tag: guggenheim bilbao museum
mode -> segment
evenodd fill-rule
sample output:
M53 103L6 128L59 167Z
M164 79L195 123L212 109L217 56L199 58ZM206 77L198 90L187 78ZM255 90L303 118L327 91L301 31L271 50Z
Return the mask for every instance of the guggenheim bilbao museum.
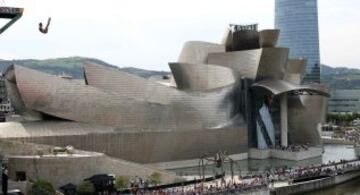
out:
M328 94L324 86L318 84L302 85L301 82L306 63L306 59L288 59L289 49L276 46L280 30L257 30L257 25L240 26L240 24L228 27L220 44L197 41L185 42L177 62L169 63L172 74L160 79L146 79L123 72L118 69L84 62L84 80L79 80L51 75L17 65L11 65L4 73L8 96L16 112L23 116L23 121L7 122L0 125L0 135L2 139L58 146L73 146L79 149L104 153L112 157L140 163L151 164L196 159L205 154L213 154L219 151L225 151L230 155L239 155L243 158L251 158L253 152L261 157L263 151L281 150L298 145L305 145L309 148L321 148L319 127L325 118L326 99Z

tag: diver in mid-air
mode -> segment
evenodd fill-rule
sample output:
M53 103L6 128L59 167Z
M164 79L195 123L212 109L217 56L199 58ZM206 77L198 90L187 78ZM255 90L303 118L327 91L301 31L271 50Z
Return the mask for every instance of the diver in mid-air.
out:
M44 34L47 34L48 32L49 26L51 21L51 17L49 17L48 20L47 24L45 28L43 28L43 25L40 21L39 26L39 31Z

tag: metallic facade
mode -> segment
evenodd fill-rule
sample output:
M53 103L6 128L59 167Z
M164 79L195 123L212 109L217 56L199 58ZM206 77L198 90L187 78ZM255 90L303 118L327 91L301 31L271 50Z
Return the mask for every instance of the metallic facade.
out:
M301 84L301 80L303 76L305 67L307 63L307 61L303 59L289 59L285 68L285 75L284 79L289 82L300 85Z
M326 122L324 114L326 110L326 98L321 96L307 95L302 95L298 96L290 96L288 101L289 109L289 139L294 143L316 145L321 145L320 129L320 125Z
M235 83L235 79L232 70L229 68L215 65L207 64L206 65L202 64L178 63L169 63L170 68L173 74L178 89L184 90L203 91L213 90L219 88L226 86L232 85Z
M70 80L50 75L44 73L19 66L15 66L15 71L17 86L24 102L25 106L32 109L45 114L69 120L107 125L113 126L125 129L165 129L169 130L184 129L200 129L204 127L216 127L229 121L230 103L222 101L230 89L224 88L218 91L201 94L189 94L181 93L168 96L170 104L166 105L137 99L138 96L133 96L138 88L129 89L125 95L118 92L107 92L99 88L74 82ZM167 93L160 90L152 96L164 98L162 95ZM117 83L117 90L126 84ZM109 72L120 72L111 68L107 68ZM111 83L113 83L111 79L107 75L103 75L103 78L109 78ZM92 83L87 76L87 83Z
M249 146L265 148L278 145L277 140L281 139L283 144L287 144L287 122L291 128L288 132L303 132L304 136L299 135L294 139L289 139L290 144L303 143L320 144L319 137L314 136L325 112L321 109L313 111L313 109L323 106L322 102L328 94L322 87L301 85L296 78L302 73L304 60L288 60L289 48L275 47L280 30L266 30L259 32L255 29L233 28L226 32L223 44L192 41L185 43L178 60L169 64L176 85L171 85L170 81L164 80L160 82L131 75L114 68L106 67L91 63L84 63L84 83L59 77L16 65L9 67L5 74L6 82L12 103L20 114L32 116L32 120L45 121L50 117L60 120L67 120L71 125L66 125L81 134L74 134L64 130L56 132L58 125L50 123L44 124L40 131L52 132L49 136L43 137L41 132L33 136L28 136L22 129L8 137L0 132L0 137L58 145L73 145L82 149L104 152L112 156L143 163L182 160L196 158L207 152L216 152L221 149L233 154L246 152ZM270 95L281 100L281 104L275 103L263 104ZM261 107L265 108L268 123L262 124L264 119L259 114ZM32 126L21 125L28 132L35 132ZM95 134L89 124L100 129ZM309 112L317 116L310 119L306 118ZM274 135L281 130L282 134L281 138ZM266 141L270 135L271 145ZM271 132L267 124L272 123Z
M151 163L173 161L191 159L195 159L207 153L213 154L221 150L225 150L230 154L246 153L248 148L247 145L247 133L246 129L236 128L209 129L186 131L177 131L173 132L167 131L153 131L149 132L137 131L127 132L129 131L121 131L107 127L102 128L103 126L72 122L45 122L47 123L31 122L35 124L29 124L23 123L5 139L27 142L51 145L60 146L64 147L68 145L74 146L75 148L90 151L100 152L116 158L142 163ZM4 126L0 124L0 129Z
M279 46L290 47L290 58L303 58L307 59L306 72L303 82L306 83L320 83L320 58L319 39L318 16L317 0L275 0L275 28L280 29L281 33L279 39Z

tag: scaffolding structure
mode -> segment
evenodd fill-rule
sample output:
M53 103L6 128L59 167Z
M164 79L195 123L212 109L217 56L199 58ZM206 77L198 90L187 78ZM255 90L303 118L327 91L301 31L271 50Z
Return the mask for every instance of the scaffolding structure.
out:
M24 9L23 8L5 7L0 7L0 19L7 19L9 20L4 26L0 27L0 34L2 34L4 32L19 19L22 17Z

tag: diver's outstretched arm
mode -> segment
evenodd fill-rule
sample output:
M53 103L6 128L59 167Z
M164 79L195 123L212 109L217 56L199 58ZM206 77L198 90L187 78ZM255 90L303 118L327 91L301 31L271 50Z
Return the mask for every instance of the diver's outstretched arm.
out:
M51 22L51 17L49 17L48 20L46 28L48 29L49 26Z
M49 17L48 20L47 24L44 30L45 30L47 34L48 30L48 29L51 22L51 17Z

